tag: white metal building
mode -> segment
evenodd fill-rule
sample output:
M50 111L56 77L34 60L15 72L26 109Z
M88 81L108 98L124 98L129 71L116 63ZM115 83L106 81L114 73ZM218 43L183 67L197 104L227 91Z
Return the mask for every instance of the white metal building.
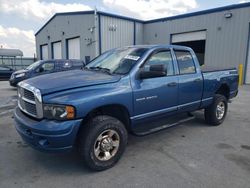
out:
M90 11L66 13L56 13L36 34L36 46L38 59L51 59L62 58L81 59L88 61L107 50L118 47L130 45L143 44L177 44L189 46L193 48L202 64L220 67L238 67L239 64L243 64L245 72L244 74L245 82L250 84L250 7L250 3L242 3L198 12L146 21L131 18L97 11Z

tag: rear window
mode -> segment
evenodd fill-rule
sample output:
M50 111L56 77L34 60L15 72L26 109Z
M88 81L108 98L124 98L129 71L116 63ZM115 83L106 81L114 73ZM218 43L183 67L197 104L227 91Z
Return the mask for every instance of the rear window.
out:
M67 61L62 63L62 67L65 69L71 68L73 66L72 63L73 62Z
M196 72L194 63L191 53L187 51L175 51L175 53L177 60L178 65L180 73L181 74L191 74Z
M78 69L82 68L84 63L82 62L84 61L78 61L66 60L64 61L58 61L57 64L58 70L67 70L71 69L80 68Z
M83 67L84 64L83 61L73 61L73 66L76 67Z

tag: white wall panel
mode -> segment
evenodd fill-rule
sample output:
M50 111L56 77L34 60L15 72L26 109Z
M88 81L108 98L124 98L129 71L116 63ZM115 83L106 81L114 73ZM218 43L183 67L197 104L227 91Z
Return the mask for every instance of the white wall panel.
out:
M133 45L134 41L134 24L132 21L124 20L119 18L115 18L106 16L101 16L101 47L102 53L106 51L114 48L126 46Z

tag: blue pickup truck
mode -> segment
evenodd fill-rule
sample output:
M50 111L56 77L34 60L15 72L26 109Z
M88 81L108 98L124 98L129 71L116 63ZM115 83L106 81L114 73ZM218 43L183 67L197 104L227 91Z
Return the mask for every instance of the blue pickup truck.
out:
M82 70L77 70L55 73L26 80L18 83L18 106L15 110L14 115L16 130L27 143L38 150L52 152L69 151L76 147L85 163L92 170L104 170L113 166L121 157L127 144L128 134L143 135L155 132L188 120L193 117L191 112L204 109L205 121L211 125L219 125L224 121L228 107L228 101L238 94L238 75L236 69L201 69L193 50L187 47L170 45L145 45L120 48L111 50L101 55L95 59Z

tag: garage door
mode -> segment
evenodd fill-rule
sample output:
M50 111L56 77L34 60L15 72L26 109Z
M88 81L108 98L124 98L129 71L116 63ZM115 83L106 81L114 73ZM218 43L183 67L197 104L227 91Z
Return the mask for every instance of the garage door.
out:
M80 59L80 38L78 37L79 38L69 39L67 41L68 51L67 55L68 59Z
M43 60L47 60L48 58L48 45L42 45L41 48L41 59Z
M170 42L174 43L185 42L189 41L193 41L206 40L206 31L198 31L196 32L192 32L177 34L173 34L172 37L172 41Z
M247 61L246 74L246 79L245 80L246 84L250 84L250 33L249 31L248 49Z
M62 57L61 42L55 42L57 43L53 43L52 46L53 53L52 56L53 59L61 59Z

